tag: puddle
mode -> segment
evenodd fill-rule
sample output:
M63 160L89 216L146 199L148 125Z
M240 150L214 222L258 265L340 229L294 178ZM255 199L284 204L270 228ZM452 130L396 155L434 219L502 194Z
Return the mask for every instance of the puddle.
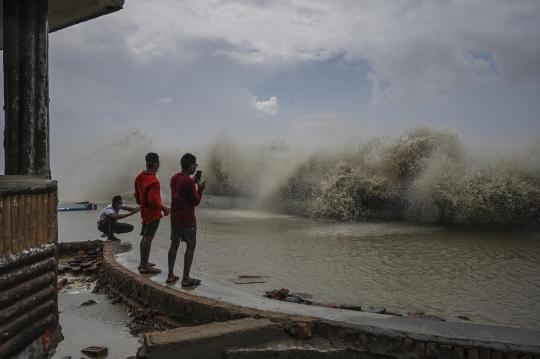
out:
M115 253L118 254L125 253L130 251L133 250L133 245L129 242L123 242L125 243L121 243L115 244Z
M131 334L128 325L133 318L129 318L126 313L127 307L121 304L111 304L106 295L94 294L84 290L75 291L59 292L59 299L60 323L64 340L60 342L52 359L59 359L69 356L76 359L81 358L90 358L81 352L82 349L93 346L100 346L108 348L108 354L99 358L126 358L130 356L135 356L139 343L139 337ZM97 304L89 306L78 306L90 300L94 300Z

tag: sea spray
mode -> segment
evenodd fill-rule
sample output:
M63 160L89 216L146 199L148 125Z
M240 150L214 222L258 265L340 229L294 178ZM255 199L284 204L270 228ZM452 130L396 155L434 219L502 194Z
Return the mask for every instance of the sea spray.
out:
M136 131L129 133L121 140L101 146L95 153L84 154L65 174L60 176L60 199L108 200L116 193L132 193L133 179L144 167L144 155L150 151L158 152L162 161L158 177L161 181L163 199L168 202L170 196L168 183L171 176L180 170L179 161L184 151L196 154L207 184L206 194L249 197L257 208L317 218L326 218L344 221L384 219L397 219L458 222L493 227L531 227L540 225L540 141L512 153L506 153L481 159L464 146L456 133L448 130L437 130L417 124L398 136L383 136L334 142L331 146L317 143L291 145L282 140L253 144L241 143L225 131L219 132L211 143L198 149L185 149L158 148L150 138Z
M124 197L124 202L134 202L133 195L134 178L145 169L145 155L149 152L157 152L160 156L161 167L158 173L161 183L162 190L165 190L164 199L168 199L169 187L169 180L179 169L179 150L169 148L161 153L159 147L155 145L153 139L137 130L134 130L111 142L102 142L87 148L83 148L83 153L75 155L76 160L65 168L53 169L53 174L59 183L59 200L65 202L83 200L110 202L113 196L120 194ZM81 149L73 149L74 153Z

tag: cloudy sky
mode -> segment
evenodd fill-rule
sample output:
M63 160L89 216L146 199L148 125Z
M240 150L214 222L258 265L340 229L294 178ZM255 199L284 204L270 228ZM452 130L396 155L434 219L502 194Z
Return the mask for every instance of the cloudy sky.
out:
M127 0L122 11L51 34L50 48L51 133L53 164L67 155L70 148L110 139L136 129L154 138L155 142L181 148L207 142L223 129L242 142L315 137L337 128L344 132L378 133L397 132L415 123L454 129L464 138L493 143L514 143L540 136L540 2L536 0L464 0L442 1L403 0Z

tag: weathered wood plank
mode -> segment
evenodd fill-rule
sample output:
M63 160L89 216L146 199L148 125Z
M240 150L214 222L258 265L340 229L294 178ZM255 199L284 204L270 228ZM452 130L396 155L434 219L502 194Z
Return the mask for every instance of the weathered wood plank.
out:
M37 195L31 195L31 205L29 229L30 231L29 241L25 242L25 244L29 247L24 249L35 248L36 246L36 242L37 220Z
M21 244L17 237L18 213L18 205L17 196L9 196L8 199L10 203L10 220L9 225L10 223L11 243L11 254L15 254L22 250L22 242Z
M54 244L56 239L56 231L57 231L56 227L57 207L56 202L55 193L49 193L48 196L48 221L47 219L48 224L47 243L50 244Z
M10 207L10 197L3 197L2 200L3 209L2 216L2 220L4 224L3 233L2 232L4 253L6 257L11 255L11 237L10 214L11 214Z
M42 194L38 194L37 196L36 194L36 236L35 241L32 248L39 246L42 244L43 232L43 226L47 224L44 220L43 215L43 206L42 199L43 195Z
M24 243L27 239L24 235L24 211L25 199L25 195L18 195L17 198L18 209L17 210L17 237L20 242Z

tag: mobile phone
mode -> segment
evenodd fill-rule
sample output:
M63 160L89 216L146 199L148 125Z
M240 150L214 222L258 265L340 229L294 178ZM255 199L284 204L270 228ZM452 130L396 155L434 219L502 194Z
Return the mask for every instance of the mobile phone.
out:
M202 173L202 171L198 170L197 172L196 170L195 181L200 181Z

